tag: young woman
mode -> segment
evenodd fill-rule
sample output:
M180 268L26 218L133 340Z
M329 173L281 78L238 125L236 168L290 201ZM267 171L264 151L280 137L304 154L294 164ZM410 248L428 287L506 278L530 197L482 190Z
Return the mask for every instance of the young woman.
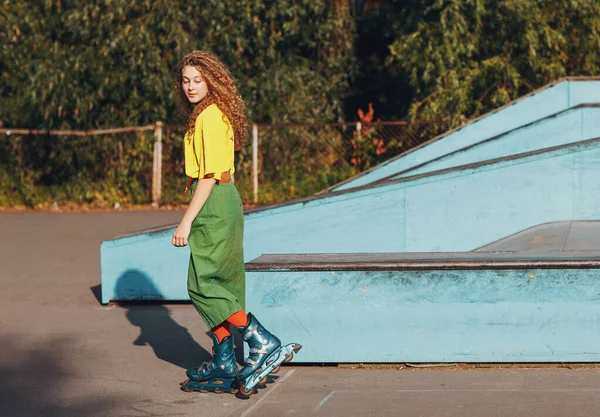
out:
M243 209L241 199L231 179L234 170L234 150L239 150L245 140L248 129L243 101L236 88L234 79L220 60L210 53L195 50L183 58L178 69L177 93L182 105L189 115L184 143L185 168L192 199L172 238L173 246L190 246L191 252L188 275L188 292L193 304L212 332L214 359L209 363L203 363L200 368L187 370L188 380L181 384L184 390L207 391L235 391L236 385L248 384L248 380L259 370L260 376L265 361L276 363L281 344L280 340L266 330L251 313L245 314L245 274L242 243L243 237ZM230 332L230 325L236 327L250 347L249 356L239 373L235 360L233 338Z

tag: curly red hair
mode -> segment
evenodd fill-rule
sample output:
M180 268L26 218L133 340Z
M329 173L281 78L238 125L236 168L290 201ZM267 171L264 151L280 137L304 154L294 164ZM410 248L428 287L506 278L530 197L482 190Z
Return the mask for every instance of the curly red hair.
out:
M222 62L214 55L208 52L196 50L184 55L177 69L176 82L177 99L183 110L188 114L187 133L193 135L197 116L207 107L212 104L216 104L233 126L234 134L234 144L235 150L239 150L245 141L248 133L248 125L245 113L245 104L237 89L234 78ZM208 95L198 103L194 104L189 102L183 90L182 83L182 71L185 66L191 66L198 70L208 85Z

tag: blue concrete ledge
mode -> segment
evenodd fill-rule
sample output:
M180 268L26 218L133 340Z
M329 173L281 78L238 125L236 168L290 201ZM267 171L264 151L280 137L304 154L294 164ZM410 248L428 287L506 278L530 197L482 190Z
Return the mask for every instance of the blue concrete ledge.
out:
M245 219L245 260L249 261L265 253L347 253L469 251L538 224L567 220L596 220L600 218L600 138L493 160L381 183L317 198L304 199L277 206L249 212ZM188 250L170 246L170 237L174 227L103 242L101 246L102 301L136 299L188 300L185 284Z
M303 344L302 354L296 356L295 361L312 363L459 362L598 362L600 357L600 257L598 251L594 257L565 260L544 266L558 269L538 269L543 259L498 259L494 254L446 254L446 261L462 257L462 270L444 268L444 254L427 264L430 254L392 255L386 260L384 255L321 255L321 262L316 262L308 255L261 257L248 264L247 291L248 308L271 330L283 340ZM419 255L421 267L409 268ZM566 269L562 267L576 268L578 260L585 269ZM388 264L384 271L379 268L378 263Z
M544 119L555 116L563 112L580 106L599 103L600 91L600 77L568 77L545 86L506 105L469 122L461 127L445 133L425 143L343 182L330 187L327 191L340 191L362 186L405 172L409 172L413 169L453 153ZM517 149L516 153L526 152L526 148ZM542 147L553 146L549 144ZM486 159L482 157L477 161Z
M596 220L600 215L600 165L596 161L600 156L600 138L589 141L537 151L376 184L317 198L306 199L248 213L246 223L248 256L270 253L434 252L451 251L468 251L538 224L564 220Z

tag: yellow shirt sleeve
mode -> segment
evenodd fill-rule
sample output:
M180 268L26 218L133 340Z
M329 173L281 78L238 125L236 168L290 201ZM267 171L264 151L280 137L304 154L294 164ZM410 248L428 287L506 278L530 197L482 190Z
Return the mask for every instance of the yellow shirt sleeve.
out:
M203 156L202 160L203 166L200 166L201 178L211 174L218 179L223 172L229 172L233 163L233 155L230 151L229 141L233 142L233 131L228 122L223 120L223 113L215 106L210 106L197 119L201 119L201 128L197 124L195 129L196 135L201 135L201 141L197 136L195 139L195 147L202 147L202 150L196 149L196 153Z

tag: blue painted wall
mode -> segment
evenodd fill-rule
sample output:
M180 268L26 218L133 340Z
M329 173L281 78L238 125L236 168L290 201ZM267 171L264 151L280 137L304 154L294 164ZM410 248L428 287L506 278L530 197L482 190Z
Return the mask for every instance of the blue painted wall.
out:
M112 300L189 300L187 293L187 268L189 260L189 247L175 248L171 243L171 238L175 228L158 232L148 233L102 242L101 247L101 276L102 280L101 291L102 302L107 303Z
M405 181L386 182L378 186L349 193L335 194L325 198L252 213L246 216L245 239L245 260L251 260L263 254L292 253L413 252L468 251L538 224L566 220L595 220L600 218L600 141L596 141L508 161L503 161L478 167L467 168ZM185 285L188 251L170 246L172 228L161 233L144 234L102 243L101 252L103 303L115 298L158 297L170 300L188 299ZM126 280L127 276L145 277L157 291L149 295L135 286L135 280Z
M442 138L432 142L407 154L400 158L389 161L375 167L363 175L332 189L338 191L360 186L391 176L402 171L409 170L419 165L444 156L493 137L504 133L582 104L594 104L599 102L600 92L600 81L596 80L563 81L520 99L513 104L493 112L480 119L446 135Z
M247 279L247 301L249 310L285 343L296 342L303 345L303 350L294 358L296 362L599 362L600 353L600 270L582 270L418 271L368 272L249 272Z

